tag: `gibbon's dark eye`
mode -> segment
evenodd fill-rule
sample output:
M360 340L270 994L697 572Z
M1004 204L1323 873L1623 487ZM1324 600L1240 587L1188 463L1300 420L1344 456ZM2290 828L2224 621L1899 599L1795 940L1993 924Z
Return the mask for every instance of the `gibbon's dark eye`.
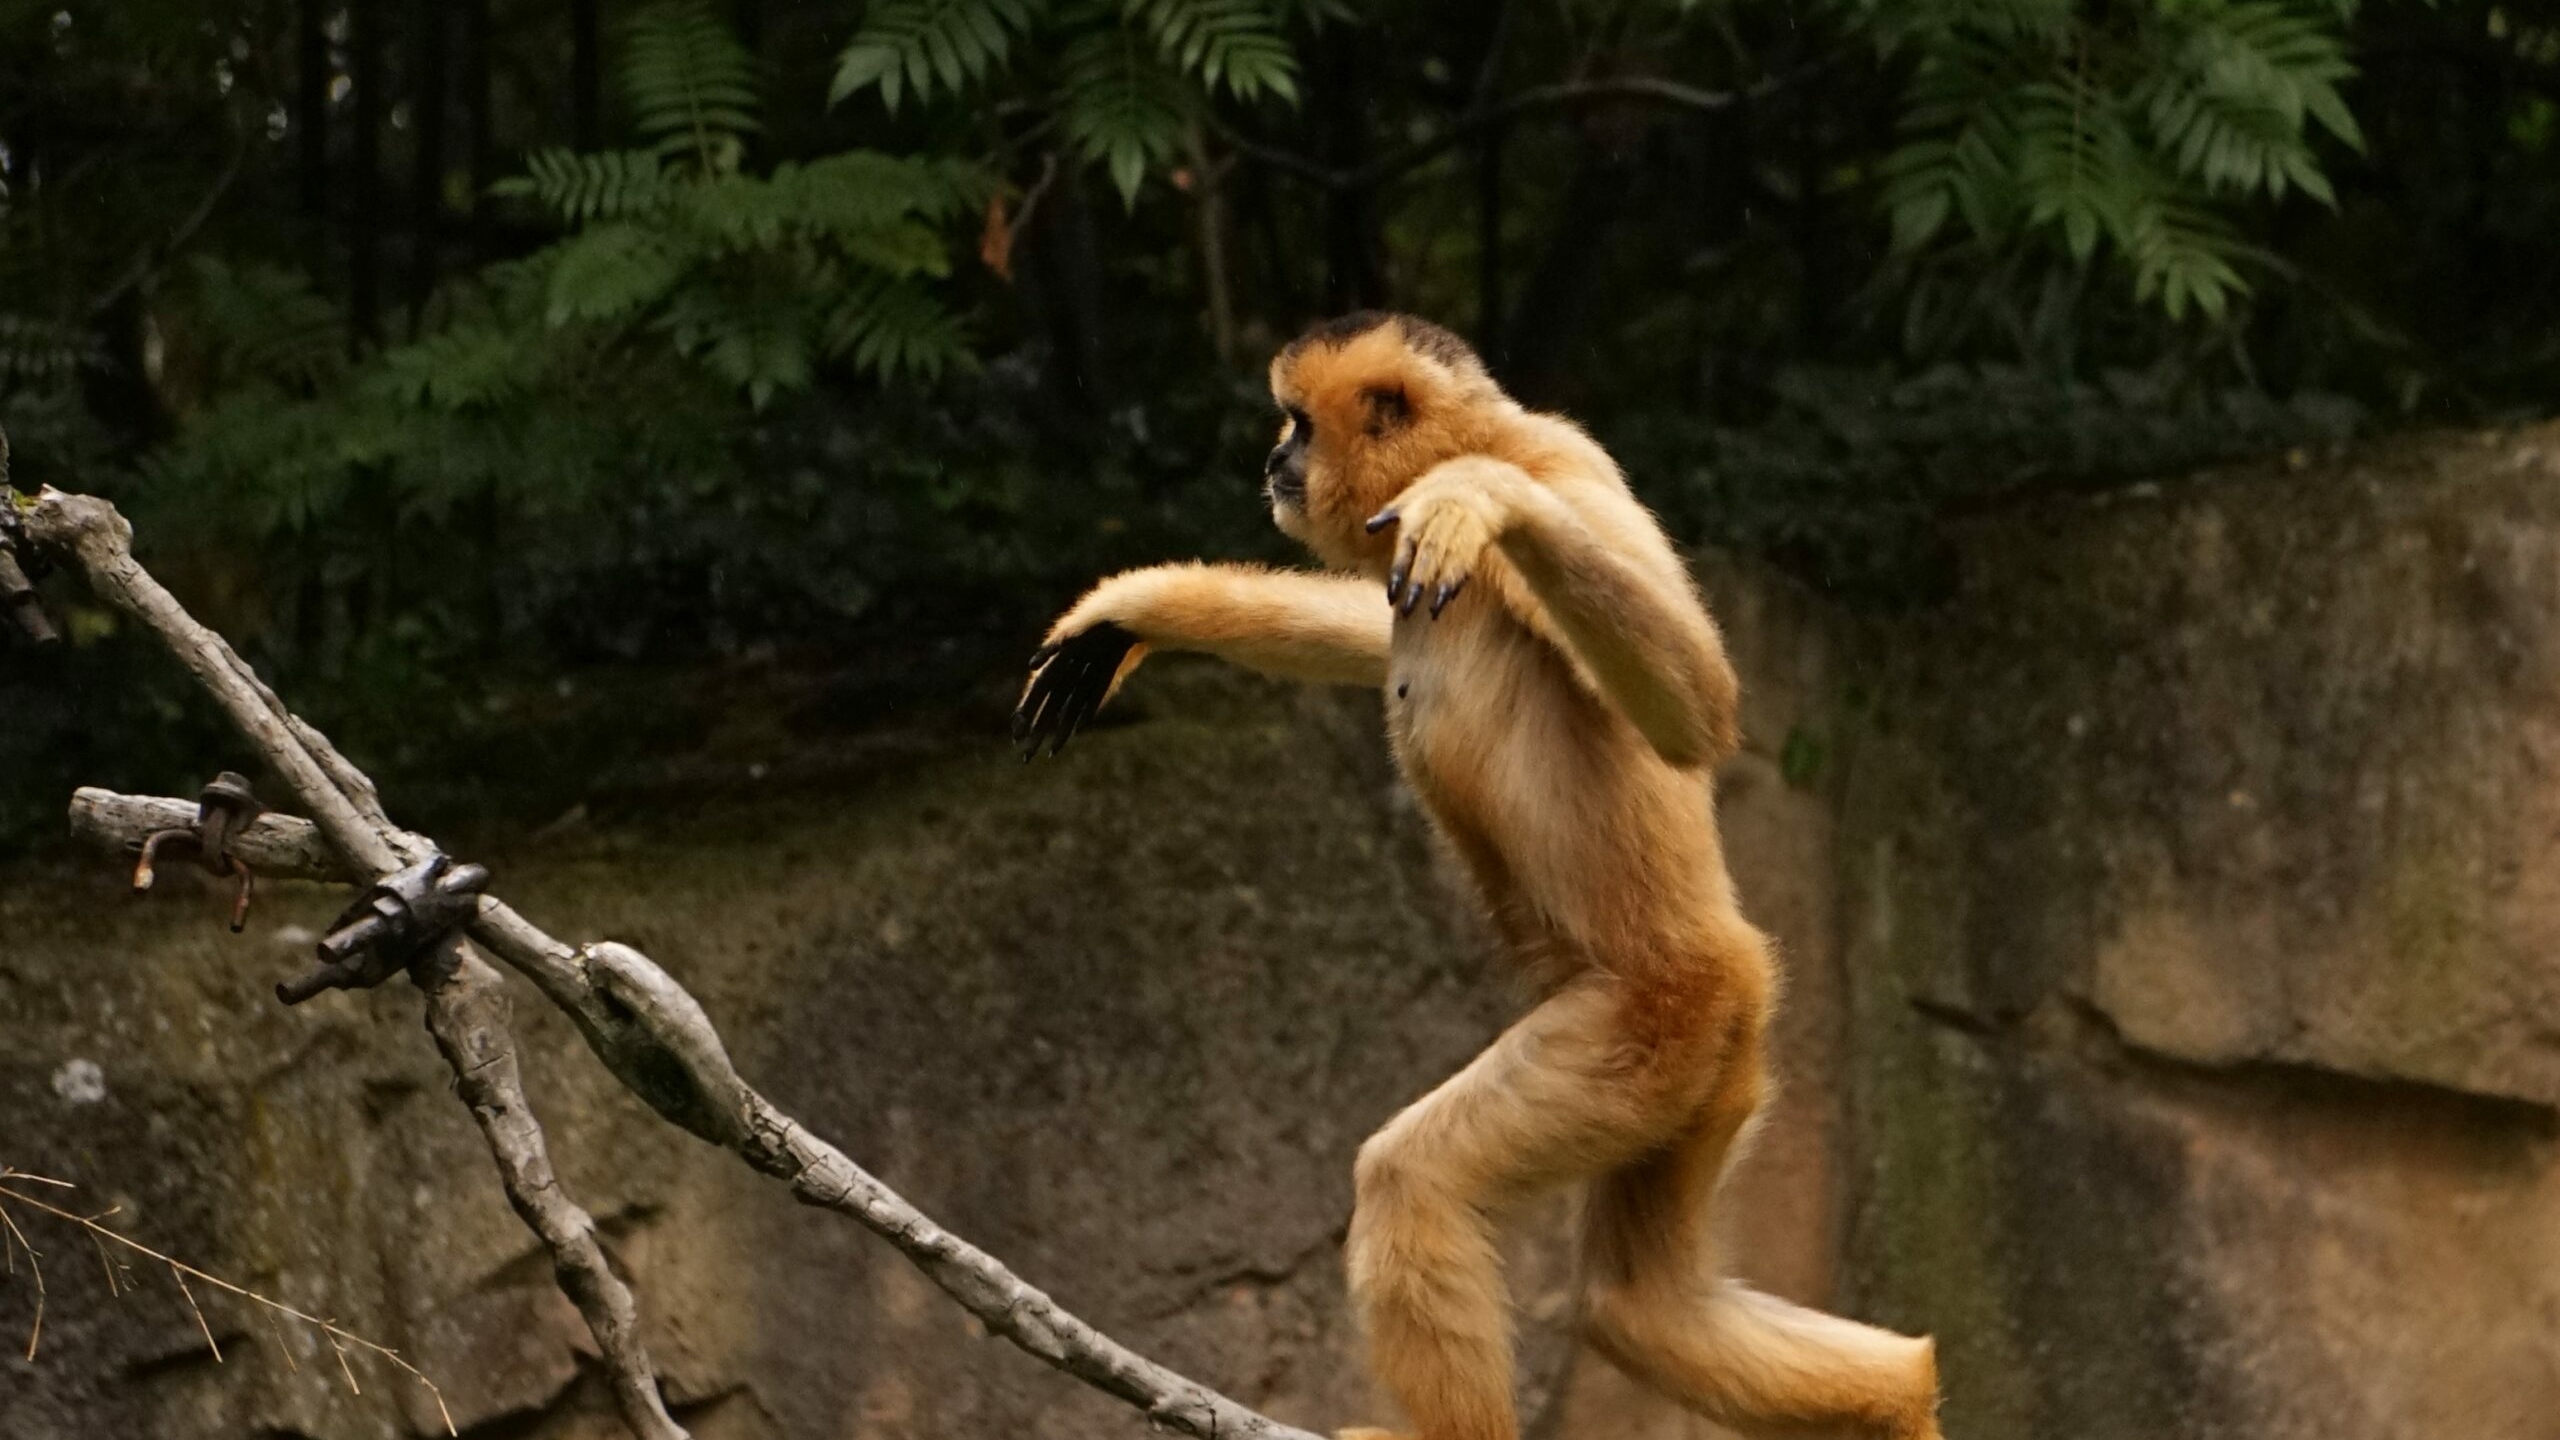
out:
M1301 445L1312 442L1313 435L1313 424L1311 418L1300 409L1290 408L1283 412L1291 427L1283 443Z

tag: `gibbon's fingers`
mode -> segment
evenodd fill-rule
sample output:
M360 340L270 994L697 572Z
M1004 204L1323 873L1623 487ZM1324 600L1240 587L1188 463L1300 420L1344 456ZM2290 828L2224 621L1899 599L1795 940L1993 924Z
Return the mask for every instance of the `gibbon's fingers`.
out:
M1028 763L1046 740L1053 756L1062 751L1068 738L1089 720L1108 696L1112 684L1137 638L1133 632L1115 622L1103 621L1044 646L1034 653L1036 668L1014 715L1013 738Z
M1013 716L1012 741L1022 752L1026 763L1037 750L1036 733L1058 690L1058 663L1053 660L1034 674Z
M1426 594L1434 596L1434 617L1470 575L1482 549L1481 527L1475 516L1463 510L1454 508L1435 512L1422 521L1415 539L1415 554L1398 613L1409 616Z
M1417 558L1417 542L1409 537L1402 541L1387 581L1387 596L1391 610L1400 605L1409 574Z
M1038 754L1044 742L1053 742L1084 681L1088 663L1074 656L1061 656L1045 668L1036 682L1039 698L1019 743L1026 763Z
M1110 680L1110 667L1090 663L1078 677L1075 690L1069 695L1048 752L1054 757L1060 754L1075 734L1098 709L1108 691Z
M1436 620L1444 609L1464 588L1471 576L1461 575L1452 580L1443 582L1438 588L1429 607L1430 616Z

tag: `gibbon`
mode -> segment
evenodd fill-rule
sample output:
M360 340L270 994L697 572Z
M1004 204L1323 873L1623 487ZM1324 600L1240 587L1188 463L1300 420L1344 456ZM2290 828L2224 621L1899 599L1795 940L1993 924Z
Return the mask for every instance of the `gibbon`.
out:
M1166 565L1107 578L1061 617L1038 651L1014 724L1025 755L1062 748L1150 650L1205 652L1278 677L1379 687L1398 767L1478 888L1499 940L1540 998L1486 1053L1391 1121L1360 1148L1346 1255L1350 1285L1378 1378L1407 1411L1417 1440L1516 1440L1513 1365L1493 1217L1524 1197L1568 1183L1584 1184L1582 1333L1620 1368L1701 1414L1750 1433L1831 1427L1894 1440L1939 1440L1934 1345L1796 1306L1718 1276L1711 1251L1709 1201L1767 1092L1765 1038L1779 983L1770 942L1740 915L1713 815L1709 771L1738 748L1738 680L1681 559L1603 449L1571 421L1516 404L1459 337L1414 317L1365 312L1321 325L1287 346L1269 368L1284 421L1265 479L1274 521L1335 574L1200 564Z

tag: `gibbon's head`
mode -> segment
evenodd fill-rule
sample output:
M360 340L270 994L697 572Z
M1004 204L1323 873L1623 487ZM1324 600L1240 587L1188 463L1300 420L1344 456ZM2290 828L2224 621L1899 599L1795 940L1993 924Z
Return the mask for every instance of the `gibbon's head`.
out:
M1510 404L1467 342L1440 326L1406 315L1363 310L1316 326L1282 349L1270 366L1270 387L1284 418L1278 444L1267 461L1265 488L1277 526L1336 567L1384 569L1394 536L1366 534L1365 523L1432 465L1485 446L1493 423Z

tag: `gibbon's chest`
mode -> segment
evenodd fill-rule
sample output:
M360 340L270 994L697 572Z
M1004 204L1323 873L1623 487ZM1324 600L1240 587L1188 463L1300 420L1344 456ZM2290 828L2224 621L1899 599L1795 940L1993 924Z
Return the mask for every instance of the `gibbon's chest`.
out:
M1482 603L1472 615L1454 608L1435 622L1423 611L1397 621L1384 700L1388 735L1401 771L1435 820L1480 869L1497 859L1495 837L1516 834L1522 821L1540 808L1537 792L1570 767L1569 756L1536 754L1542 737L1555 728L1553 678L1543 674L1538 643L1496 607Z

